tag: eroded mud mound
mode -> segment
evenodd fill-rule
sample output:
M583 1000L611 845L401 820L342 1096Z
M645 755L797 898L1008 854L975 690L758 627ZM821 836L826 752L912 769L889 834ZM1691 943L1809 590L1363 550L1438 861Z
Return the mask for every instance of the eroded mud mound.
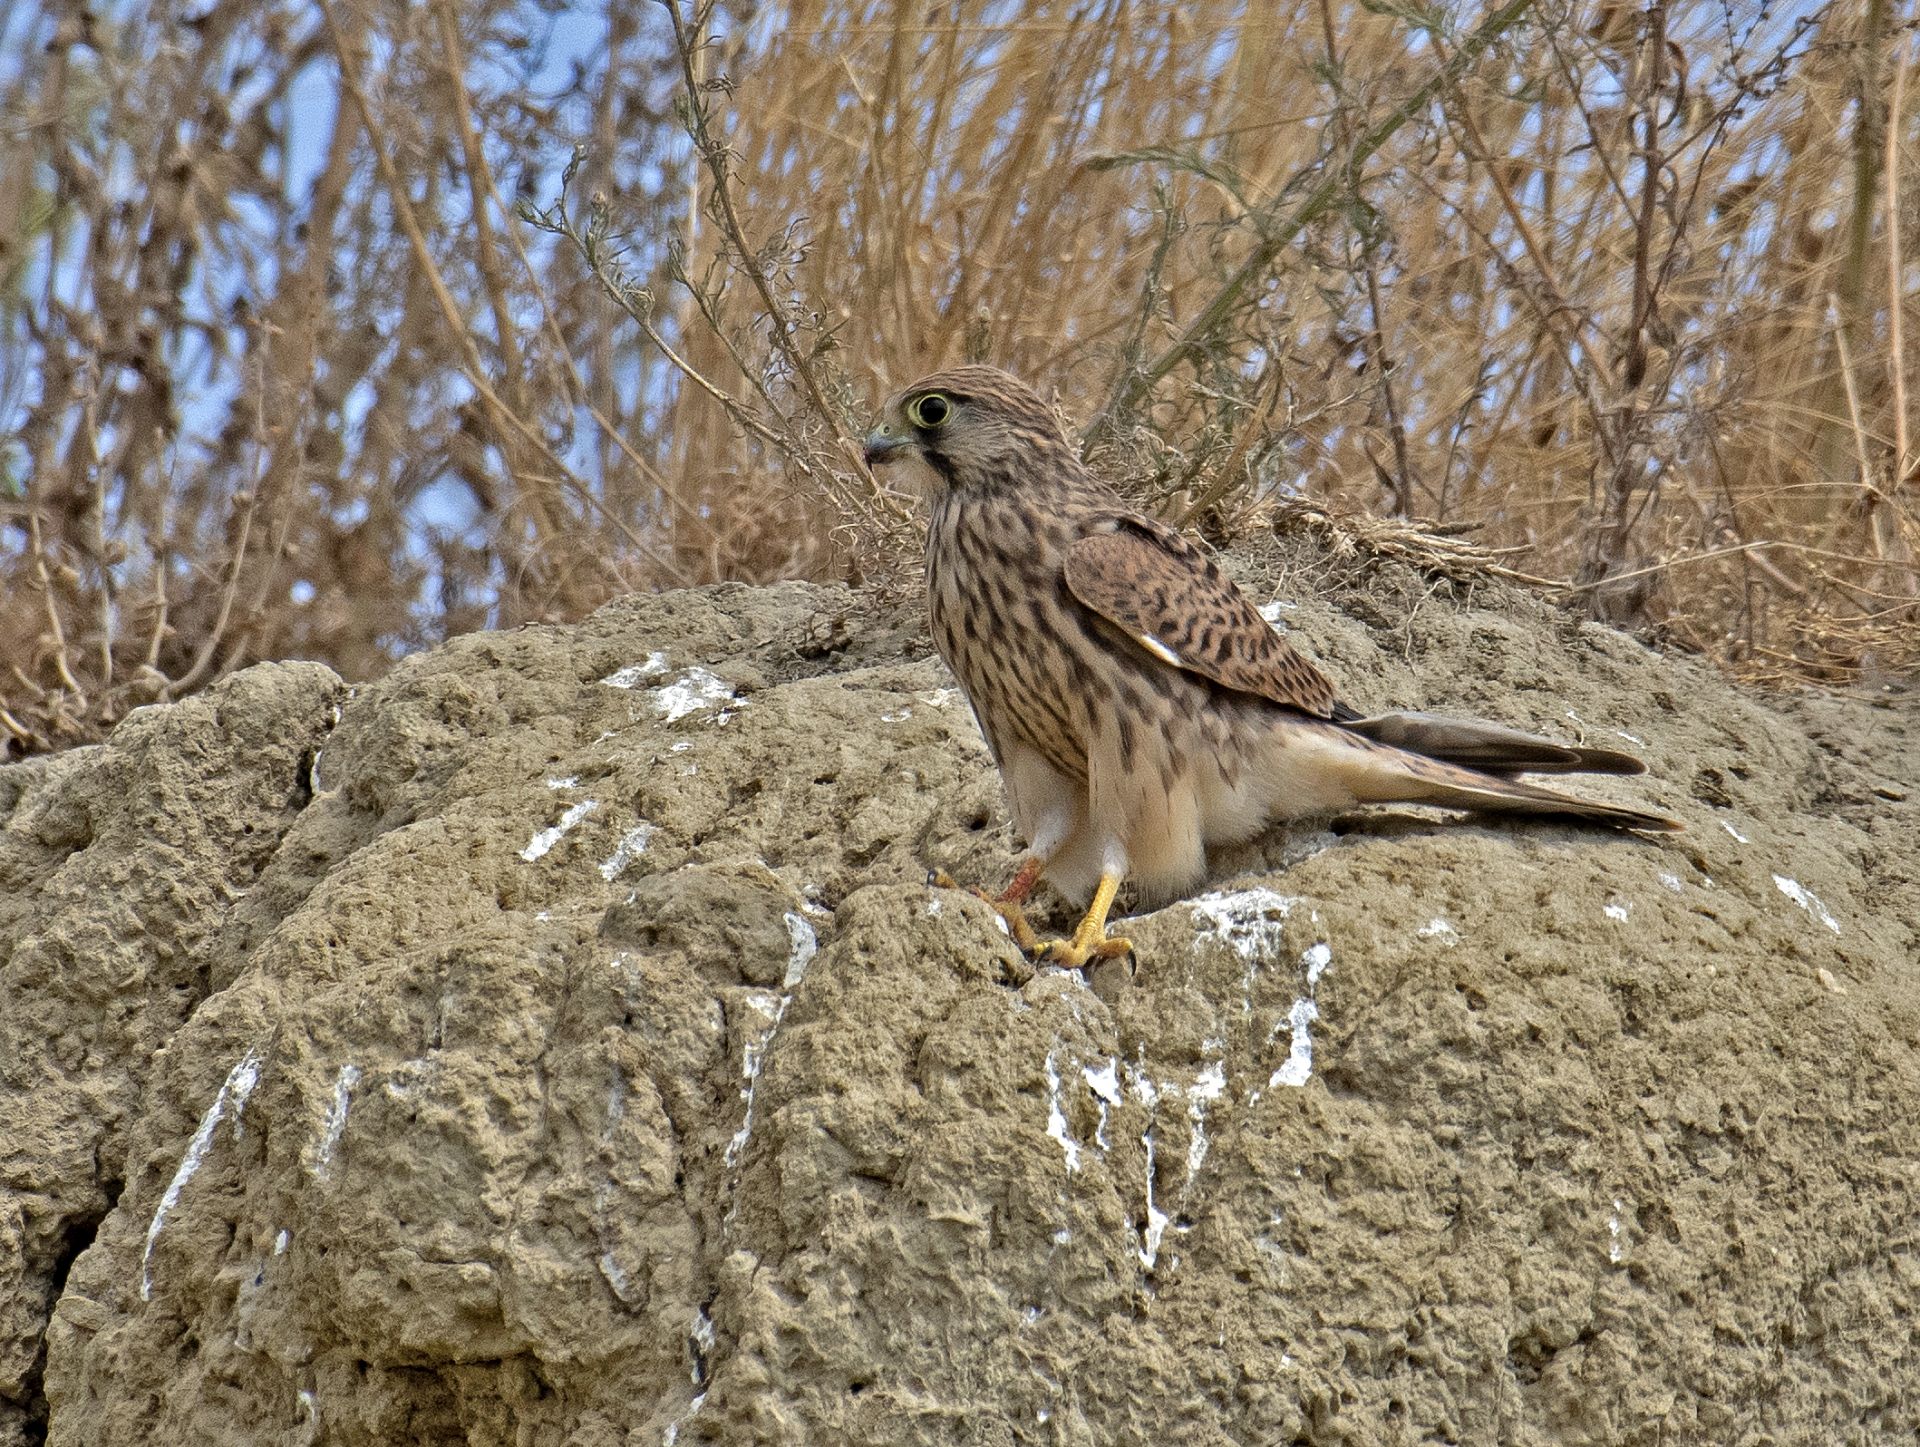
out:
M835 588L723 588L623 601L577 627L463 637L354 695L316 665L263 665L198 700L134 714L106 746L0 771L0 1442L299 1444L1909 1442L1920 1425L1915 1192L1920 1185L1920 712L1908 696L1768 702L1498 588L1386 572L1333 592L1314 555L1276 545L1234 565L1362 707L1430 706L1644 752L1653 772L1582 789L1683 817L1690 832L1656 840L1552 822L1482 824L1408 807L1312 822L1220 857L1209 893L1129 923L1139 955L1082 977L1027 966L977 900L925 886L927 868L997 884L1014 863L997 780L968 710L914 622Z

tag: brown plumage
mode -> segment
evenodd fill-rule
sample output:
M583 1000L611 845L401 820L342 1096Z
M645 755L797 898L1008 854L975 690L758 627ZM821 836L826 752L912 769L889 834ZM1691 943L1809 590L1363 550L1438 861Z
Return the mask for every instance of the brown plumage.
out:
M1634 830L1681 828L1660 816L1574 798L1515 781L1519 772L1643 772L1631 755L1559 745L1495 725L1413 713L1365 718L1337 703L1333 684L1269 625L1208 557L1171 528L1136 511L1084 467L1048 405L1012 375L974 365L929 376L894 397L865 448L872 465L914 458L924 465L931 510L925 560L934 642L966 692L1001 772L1015 822L1033 852L999 903L1030 947L1018 904L1042 874L1071 898L1093 901L1073 940L1045 945L1048 956L1072 965L1126 951L1127 941L1106 939L1105 918L1121 878L1134 877L1148 901L1176 897L1204 876L1206 845L1247 839L1272 821L1369 802L1423 802L1470 810L1571 815Z

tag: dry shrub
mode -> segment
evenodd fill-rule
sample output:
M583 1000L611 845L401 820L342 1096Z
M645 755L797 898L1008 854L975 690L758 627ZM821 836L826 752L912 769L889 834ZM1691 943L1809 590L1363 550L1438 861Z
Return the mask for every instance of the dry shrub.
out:
M359 678L452 631L576 616L619 591L741 577L914 577L910 514L863 471L854 442L872 404L914 376L964 358L991 359L1056 392L1096 461L1145 504L1220 539L1283 500L1439 522L1602 617L1659 629L1754 679L1847 681L1920 663L1920 577L1905 317L1915 96L1907 29L1884 0L1776 12L1729 4L1528 2L1455 13L1334 0L1298 5L743 3L709 8L618 0L590 16L511 1L211 0L191 17L29 0L0 14L0 79L8 141L0 160L0 571L0 722L17 752L95 738L133 703L176 696L259 657L316 656Z

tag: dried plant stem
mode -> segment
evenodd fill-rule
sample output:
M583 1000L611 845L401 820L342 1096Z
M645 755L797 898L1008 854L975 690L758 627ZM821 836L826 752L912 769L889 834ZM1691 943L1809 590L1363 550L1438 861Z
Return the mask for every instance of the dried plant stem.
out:
M897 513L899 508L879 489L850 437L839 409L830 404L821 388L810 360L796 344L793 325L784 301L774 293L755 249L749 245L734 203L727 146L712 133L702 83L696 69L695 56L706 48L705 23L710 8L696 4L692 29L688 27L677 0L659 0L670 16L687 86L689 132L714 181L714 199L728 238L760 297L769 321L774 343L803 388L817 416L827 426L870 502Z
M1242 470L1256 430L1250 420L1236 429L1233 446L1225 463L1212 483L1178 517L1176 526L1187 527L1229 493L1243 484ZM1270 419L1285 388L1285 376L1278 359L1269 359L1264 381L1267 385L1268 395L1265 412ZM1257 391L1251 400L1252 406L1258 406L1259 396Z
M1574 595L1623 582L1666 572L1679 567L1738 554L1752 554L1781 544L1771 540L1760 540L1670 559L1631 571L1585 582L1572 582L1553 584L1555 588L1570 595Z
M684 586L692 584L686 574L641 538L597 496L591 485L552 450L543 438L504 404L477 370L463 369L463 375L522 441L534 449L560 476L577 497L613 526L627 542ZM531 479L551 487L554 480L531 475Z
M663 492L672 493L671 484L633 447L624 434L589 398L590 392L541 284L538 272L528 254L516 228L509 224L503 229L541 307L543 324L555 353L564 366L575 396L581 400L604 436L608 437L636 469L650 478ZM499 194L493 172L486 161L483 148L476 148L469 162L488 199L508 218L514 215ZM663 562L651 547L640 542L617 514L603 510L603 515L648 558L662 562L677 580L688 576L680 568ZM683 513L717 542L718 535L710 523L691 508ZM598 508L601 502L588 488L587 495Z
M38 509L30 506L26 513L36 581L42 596L48 623L48 630L53 646L53 659L62 684L80 701L80 707L84 709L86 693L72 673L68 652L68 645L54 593L52 576L47 566L45 543Z
M86 458L90 465L93 492L91 549L99 575L96 603L100 676L97 686L104 702L113 687L114 674L113 646L115 635L114 588L105 529L109 508L106 492L106 478L114 474L115 468L102 466L98 452L97 407L99 376L96 368L89 377L88 397L82 412ZM116 450L124 453L133 440L130 435L121 438Z
M1458 119L1471 144L1462 149L1484 169L1508 220L1522 244L1546 295L1545 315L1549 322L1557 324L1570 321L1574 331L1585 334L1591 327L1591 318L1570 303L1557 271L1512 190L1497 157L1483 135L1473 109L1461 90L1454 90L1456 105L1448 114ZM1602 349L1605 345L1604 337L1597 339Z
M1884 165L1888 252L1888 280L1890 331L1890 371L1893 390L1894 459L1889 491L1896 498L1908 475L1909 441L1903 323L1905 295L1899 177L1900 140L1903 128L1904 91L1911 50L1911 36L1903 35L1895 52Z
M38 37L0 77L21 166L0 166L0 248L21 278L0 360L0 590L0 753L96 740L135 703L205 685L256 657L310 656L366 680L407 649L495 620L578 616L624 588L806 576L912 583L918 529L851 456L862 404L969 355L1009 366L1088 426L1089 460L1131 496L1226 539L1282 496L1346 512L1365 498L1479 527L1485 556L1445 555L1463 578L1500 566L1621 623L1662 625L1748 676L1829 680L1920 665L1920 445L1907 357L1911 8L1874 0L1772 6L1604 0L1599 8L1483 0L1449 11L1362 0L1055 5L745 8L701 0L617 4L578 65L527 67L554 9L528 0L435 0L412 9L328 0L314 35L294 40L270 0L224 0L186 43L165 6L113 12L113 44L94 46L75 0L18 0L15 30ZM287 173L290 88L318 53L331 91L310 177ZM578 223L528 209L490 157L530 183L579 156Z
M1839 356L1856 454L1862 505L1877 510L1887 499L1874 482L1867 433L1862 419L1854 368L1838 297L1829 293L1829 308L1835 319L1834 334ZM1885 550L1880 530L1876 527L1869 530L1878 558L1885 560Z
M481 358L459 309L432 256L403 181L391 159L385 133L359 81L357 63L341 35L334 0L318 0L337 63L340 80L367 135L375 162L397 219L452 336L464 352L469 365L478 371Z
M500 270L487 199L492 190L492 178L474 122L465 77L465 67L454 0L435 0L434 10L446 59L446 76L453 95L455 120L465 160L472 219L475 230L475 263L480 272L494 313L496 340L511 402L517 407L522 404L517 395L521 379L521 363L506 281Z
M273 328L263 323L258 330L257 354L258 374L255 390L255 466L252 481L242 502L238 533L215 621L184 676L167 682L162 697L176 698L193 690L212 675L214 657L226 634L248 549L254 517L266 475L268 449L265 410L265 396Z
M392 160L385 133L359 81L356 63L341 34L333 0L318 0L338 66L339 78L359 117L396 218L439 309L447 329L464 354L466 376L473 383L485 370L476 342L431 253L405 185ZM552 540L567 531L547 507L543 489L531 475L524 480L536 483L528 492L529 510L542 537ZM501 431L527 436L526 429L490 387L480 389ZM502 456L517 479L522 474L513 464L513 448L502 446Z
M1889 366L1892 388L1894 460L1886 486L1886 506L1874 507L1869 521L1877 555L1883 557L1897 549L1914 556L1902 496L1909 479L1909 426L1904 339L1905 292L1900 200L1900 142L1904 127L1904 92L1912 48L1911 34L1902 34L1893 58L1893 82L1888 118L1884 164L1888 248ZM1920 598L1920 574L1910 570L1904 574L1904 589L1909 599Z
M1274 261L1304 230L1352 190L1365 163L1411 119L1425 110L1435 96L1451 88L1494 40L1520 22L1531 8L1532 0L1512 0L1486 19L1434 77L1406 99L1395 111L1361 136L1340 168L1331 173L1276 227L1271 216L1261 217L1262 239L1242 264L1182 332L1177 340L1150 363L1126 376L1105 408L1084 435L1088 447L1102 439L1120 414L1131 411L1142 397L1178 366L1200 355L1238 310L1247 291L1267 274Z
M1376 264L1370 255L1364 265L1372 323L1371 344L1374 364L1378 372L1395 460L1392 490L1396 514L1403 518L1411 515L1414 502L1415 482L1409 460L1405 427L1394 393L1393 374L1396 364L1387 356Z
M1642 154L1644 180L1635 232L1632 312L1623 380L1628 392L1637 391L1645 376L1647 361L1647 330L1655 300L1650 264L1664 161L1659 141L1661 103L1666 85L1667 37L1667 0L1651 0L1645 14L1646 34L1644 42L1648 73L1642 119L1644 131Z

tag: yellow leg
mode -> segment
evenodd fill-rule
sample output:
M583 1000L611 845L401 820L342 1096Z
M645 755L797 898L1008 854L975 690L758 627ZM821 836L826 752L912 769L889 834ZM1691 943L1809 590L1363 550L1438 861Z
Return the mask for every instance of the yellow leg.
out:
M1132 940L1106 935L1107 917L1122 879L1118 874L1104 873L1093 900L1070 941L1054 940L1040 946L1035 957L1071 969L1079 969L1091 961L1117 958L1132 952Z

